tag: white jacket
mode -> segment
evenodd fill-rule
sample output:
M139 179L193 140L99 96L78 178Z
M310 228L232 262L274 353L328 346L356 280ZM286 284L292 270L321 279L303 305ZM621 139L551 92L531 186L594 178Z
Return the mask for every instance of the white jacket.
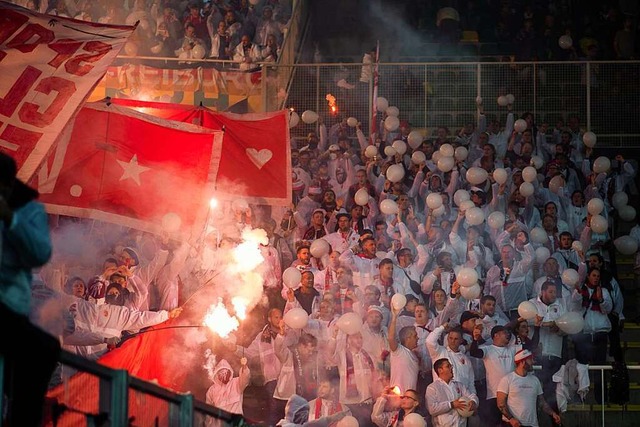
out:
M451 402L461 397L465 397L475 402L476 407L479 403L478 397L473 393L463 384L457 381L453 380L448 384L439 378L435 378L433 382L427 387L426 394L426 402L428 410L432 417L432 422L434 427L463 427L467 425L467 418L461 417L456 410L452 408Z

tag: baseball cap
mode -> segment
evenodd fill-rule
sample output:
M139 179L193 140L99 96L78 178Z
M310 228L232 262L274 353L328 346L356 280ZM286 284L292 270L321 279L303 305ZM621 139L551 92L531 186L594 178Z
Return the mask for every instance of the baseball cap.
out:
M462 325L467 321L473 319L479 319L480 317L479 315L470 311L465 311L461 314L460 321L460 325Z
M526 349L522 349L518 351L517 351L514 357L514 362L517 363L530 357L533 357L533 353L530 351Z

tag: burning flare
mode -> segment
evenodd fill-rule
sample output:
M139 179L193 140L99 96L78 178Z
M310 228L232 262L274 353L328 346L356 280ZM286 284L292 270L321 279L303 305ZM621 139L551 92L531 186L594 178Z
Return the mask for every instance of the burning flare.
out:
M326 94L326 99L328 102L330 113L333 115L337 114L338 110L338 106L337 105L335 96L331 94Z
M215 333L221 337L224 338L228 337L230 333L238 329L240 322L235 316L230 315L221 298L219 298L217 304L211 306L202 323L209 328Z

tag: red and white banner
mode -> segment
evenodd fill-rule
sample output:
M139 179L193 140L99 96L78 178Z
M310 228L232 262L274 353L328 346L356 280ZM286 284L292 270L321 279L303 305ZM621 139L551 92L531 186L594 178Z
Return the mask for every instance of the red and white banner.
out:
M288 125L289 110L266 113L237 114L215 112L204 107L195 107L163 103L154 103L131 100L112 99L113 103L129 107L153 116L175 121L196 124L206 128L224 130L223 147L221 153L220 163L215 180L215 191L217 196L221 198L245 197L251 203L279 206L287 206L291 204L291 184L290 135Z
M168 231L187 231L193 226L199 227L205 219L212 190L210 186L216 176L222 145L222 132L203 128L198 126L155 118L124 107L97 103L85 105L75 118L64 130L56 146L30 183L41 193L40 200L45 204L49 213L96 219L154 232L164 229Z
M57 137L100 80L133 31L135 27L104 25L37 13L6 2L0 2L0 88L0 149L15 158L19 166L18 177L25 181L29 179L52 147Z

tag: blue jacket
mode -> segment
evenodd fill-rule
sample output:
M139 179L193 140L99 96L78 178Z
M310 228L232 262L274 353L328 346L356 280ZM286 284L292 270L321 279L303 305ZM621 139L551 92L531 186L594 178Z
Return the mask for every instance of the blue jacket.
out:
M47 215L42 204L36 200L32 200L15 210L12 221L8 227L0 222L1 237L0 244L0 302L19 314L28 315L30 310L31 294L32 268L41 267L48 262L52 253L52 247L49 230Z

